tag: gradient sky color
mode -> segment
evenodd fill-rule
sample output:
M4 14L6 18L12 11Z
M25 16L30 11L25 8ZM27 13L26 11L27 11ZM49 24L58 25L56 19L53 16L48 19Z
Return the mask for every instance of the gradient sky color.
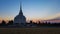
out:
M60 17L59 13L60 15L60 0L22 0L22 8L23 12L27 19L34 19L35 18L40 19L38 18L42 19L45 18L43 19L47 18L45 19L52 18L53 18L57 16ZM9 20L13 19L16 15L18 15L20 8L20 0L0 0L0 19L3 18L4 19L8 19L6 20L10 19Z

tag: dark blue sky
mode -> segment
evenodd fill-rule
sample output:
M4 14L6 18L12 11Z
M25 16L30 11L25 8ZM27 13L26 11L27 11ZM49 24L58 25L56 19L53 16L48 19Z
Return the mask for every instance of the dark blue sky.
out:
M50 15L52 19L53 14L55 16L56 14L56 17L59 13L60 15L60 0L22 0L22 9L24 14L28 19L37 18L46 18L44 17L51 18L49 17ZM4 18L5 19L12 19L19 13L20 7L20 0L0 0L0 17Z

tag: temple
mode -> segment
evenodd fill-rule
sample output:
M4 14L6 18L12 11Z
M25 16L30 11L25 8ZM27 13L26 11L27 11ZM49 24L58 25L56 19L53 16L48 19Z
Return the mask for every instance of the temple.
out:
M22 9L22 4L20 2L20 9L19 13L14 19L14 24L17 23L19 24L24 23L22 24L26 23L26 18L23 14Z

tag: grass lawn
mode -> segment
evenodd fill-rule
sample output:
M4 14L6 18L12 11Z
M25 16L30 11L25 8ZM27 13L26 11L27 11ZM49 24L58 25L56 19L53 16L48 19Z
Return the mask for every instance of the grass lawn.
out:
M0 28L0 34L60 34L60 28Z

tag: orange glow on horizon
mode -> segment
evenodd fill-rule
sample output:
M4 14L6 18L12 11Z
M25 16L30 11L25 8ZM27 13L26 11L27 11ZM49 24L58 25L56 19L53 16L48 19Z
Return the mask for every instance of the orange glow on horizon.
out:
M33 18L29 17L26 17L26 21L28 21L32 20L33 22L37 22L42 20L46 20L53 19L57 17L60 17L60 13L58 13L58 14L46 17L42 18L38 17L31 17ZM9 17L1 18L0 16L0 23L3 19L4 20L7 22L10 20L14 20L14 17Z

